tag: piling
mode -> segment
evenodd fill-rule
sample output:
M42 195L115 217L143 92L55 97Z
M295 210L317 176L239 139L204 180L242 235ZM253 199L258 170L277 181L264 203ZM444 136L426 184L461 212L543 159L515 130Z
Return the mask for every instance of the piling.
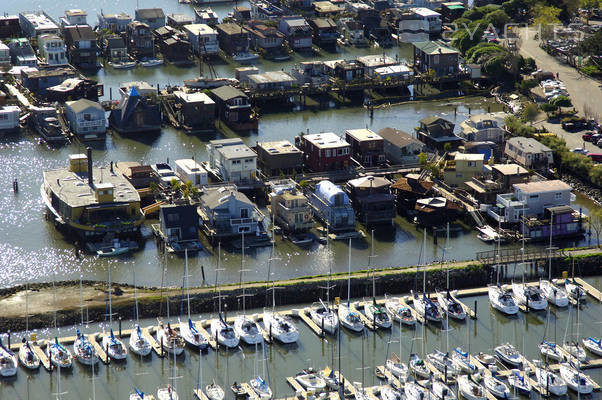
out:
M121 339L122 335L122 319L123 318L119 317L119 336Z
M14 193L18 193L19 190L18 181L16 178L13 181L13 191Z
M201 266L202 282L202 286L204 286L206 281L205 276L204 266L202 264Z

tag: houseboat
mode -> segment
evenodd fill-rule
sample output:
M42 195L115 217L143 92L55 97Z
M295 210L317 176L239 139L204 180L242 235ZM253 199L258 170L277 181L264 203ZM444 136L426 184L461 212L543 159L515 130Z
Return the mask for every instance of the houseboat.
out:
M334 234L333 239L345 239L354 236L358 236L362 234L355 230L355 215L348 196L340 187L329 181L325 180L318 183L314 192L310 193L310 204L316 218L324 224L329 233Z
M161 206L159 212L159 223L151 225L153 232L157 238L162 244L167 252L173 253L196 252L202 250L202 245L198 237L199 220L196 211L196 206L188 204L177 205L173 204Z
M139 83L133 83L130 87L120 88L122 96L116 107L111 111L109 119L110 126L116 131L121 134L136 133L153 133L160 132L162 115L160 105L153 94L143 94L149 91L144 89L148 84L141 82Z
M62 128L58 120L57 108L51 107L43 107L32 106L30 109L30 114L28 118L29 125L48 143L53 144L64 144L69 141L68 132Z
M345 188L350 198L358 220L367 226L371 225L386 224L391 225L396 214L395 205L395 196L390 192L391 183L388 179L381 177L366 176L348 181Z
M18 132L20 125L20 108L17 106L2 106L0 109L0 137L6 134Z
M144 218L140 208L140 196L134 187L120 174L115 172L112 168L92 167L91 149L89 147L86 154L79 154L69 155L69 167L45 171L43 175L43 182L41 186L41 195L48 211L47 215L52 219L56 226L86 242L102 242L105 237L111 236L117 239L137 238Z
M298 244L309 243L313 241L312 237L306 233L314 226L312 212L307 198L297 187L296 182L291 179L269 181L270 191L268 195L269 203L269 209L274 223L282 228L292 242Z

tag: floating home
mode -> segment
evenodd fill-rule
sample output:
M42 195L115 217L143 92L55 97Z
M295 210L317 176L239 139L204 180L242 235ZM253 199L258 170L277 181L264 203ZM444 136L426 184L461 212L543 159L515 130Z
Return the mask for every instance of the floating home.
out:
M75 101L69 101L65 103L65 116L70 128L74 135L78 136L82 140L104 140L106 132L107 121L104 110L101 105L97 102L85 99L80 99Z
M395 203L395 197L391 192L391 183L388 179L381 177L366 176L348 181L345 187L357 216L357 220L367 226L383 224L391 225L396 214Z
M202 250L202 245L199 239L199 219L197 214L195 205L186 204L178 205L173 204L161 206L159 212L159 224L152 224L152 228L153 232L162 243L166 251L173 253L196 252Z
M175 161L175 172L178 177L185 183L189 181L195 186L198 187L204 186L208 184L208 172L198 163L193 159L180 159Z
M257 182L257 154L254 152L238 138L211 140L207 146L207 151L209 155L208 170L225 182L230 182L238 184Z
M293 175L297 173L301 173L303 168L303 153L295 146L285 139L280 141L258 142L256 148L258 159L258 164L263 174L269 177L274 177L281 174L288 175Z
M248 96L240 90L229 85L225 85L211 90L209 96L215 101L216 109L216 113L219 119L224 122L232 129L238 131L243 131L256 130L258 126L258 118L252 111L251 103Z
M68 133L63 129L58 120L57 108L53 107L45 107L31 106L28 121L29 125L49 144L63 144L69 141Z
M310 204L317 219L323 223L329 232L339 233L355 231L355 215L348 196L341 188L330 181L325 180L318 183L315 190L310 195Z
M6 134L11 133L17 132L19 129L20 108L17 106L0 106L0 137Z
M149 96L144 96L140 94L136 86L132 86L126 91L122 91L122 97L115 109L111 110L109 121L111 127L119 133L155 133L161 131L161 111L160 104L154 100Z
M345 130L345 140L349 143L351 150L351 157L356 163L364 167L375 167L385 164L384 140L381 136L369 129L365 128Z
M293 233L306 232L314 226L312 211L307 198L302 191L298 190L296 182L290 179L269 181L270 192L268 195L272 220L287 233Z
M134 187L121 175L110 169L92 166L91 149L86 154L69 155L69 167L44 171L41 189L42 198L53 220L57 226L85 241L101 241L105 236L110 235L119 238L132 238L137 237L144 218L140 208L140 196Z

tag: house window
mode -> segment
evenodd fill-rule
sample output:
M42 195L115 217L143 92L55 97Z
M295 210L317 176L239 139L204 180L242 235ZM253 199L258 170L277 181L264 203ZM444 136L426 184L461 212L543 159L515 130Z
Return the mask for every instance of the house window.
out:
M84 114L83 117L84 117L84 121L91 121L91 114Z
M476 167L476 161L468 161L468 167Z
M556 192L555 195L555 199L557 200L561 200L562 198L562 192Z
M325 157L331 157L331 151L332 150L329 149L325 150Z
M534 200L538 199L539 195L535 194L537 195L531 195L530 194L529 199Z
M249 218L249 213L247 208L242 208L240 211L240 217L243 218Z

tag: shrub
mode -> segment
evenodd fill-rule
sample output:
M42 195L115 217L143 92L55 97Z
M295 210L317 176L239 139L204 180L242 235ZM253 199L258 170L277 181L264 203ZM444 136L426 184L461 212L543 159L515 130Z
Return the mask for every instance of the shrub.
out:
M570 99L566 96L558 96L550 101L549 103L554 105L557 107L571 107L572 103Z
M555 111L559 108L554 104L550 103L545 103L540 105L541 110L547 113L550 112Z

